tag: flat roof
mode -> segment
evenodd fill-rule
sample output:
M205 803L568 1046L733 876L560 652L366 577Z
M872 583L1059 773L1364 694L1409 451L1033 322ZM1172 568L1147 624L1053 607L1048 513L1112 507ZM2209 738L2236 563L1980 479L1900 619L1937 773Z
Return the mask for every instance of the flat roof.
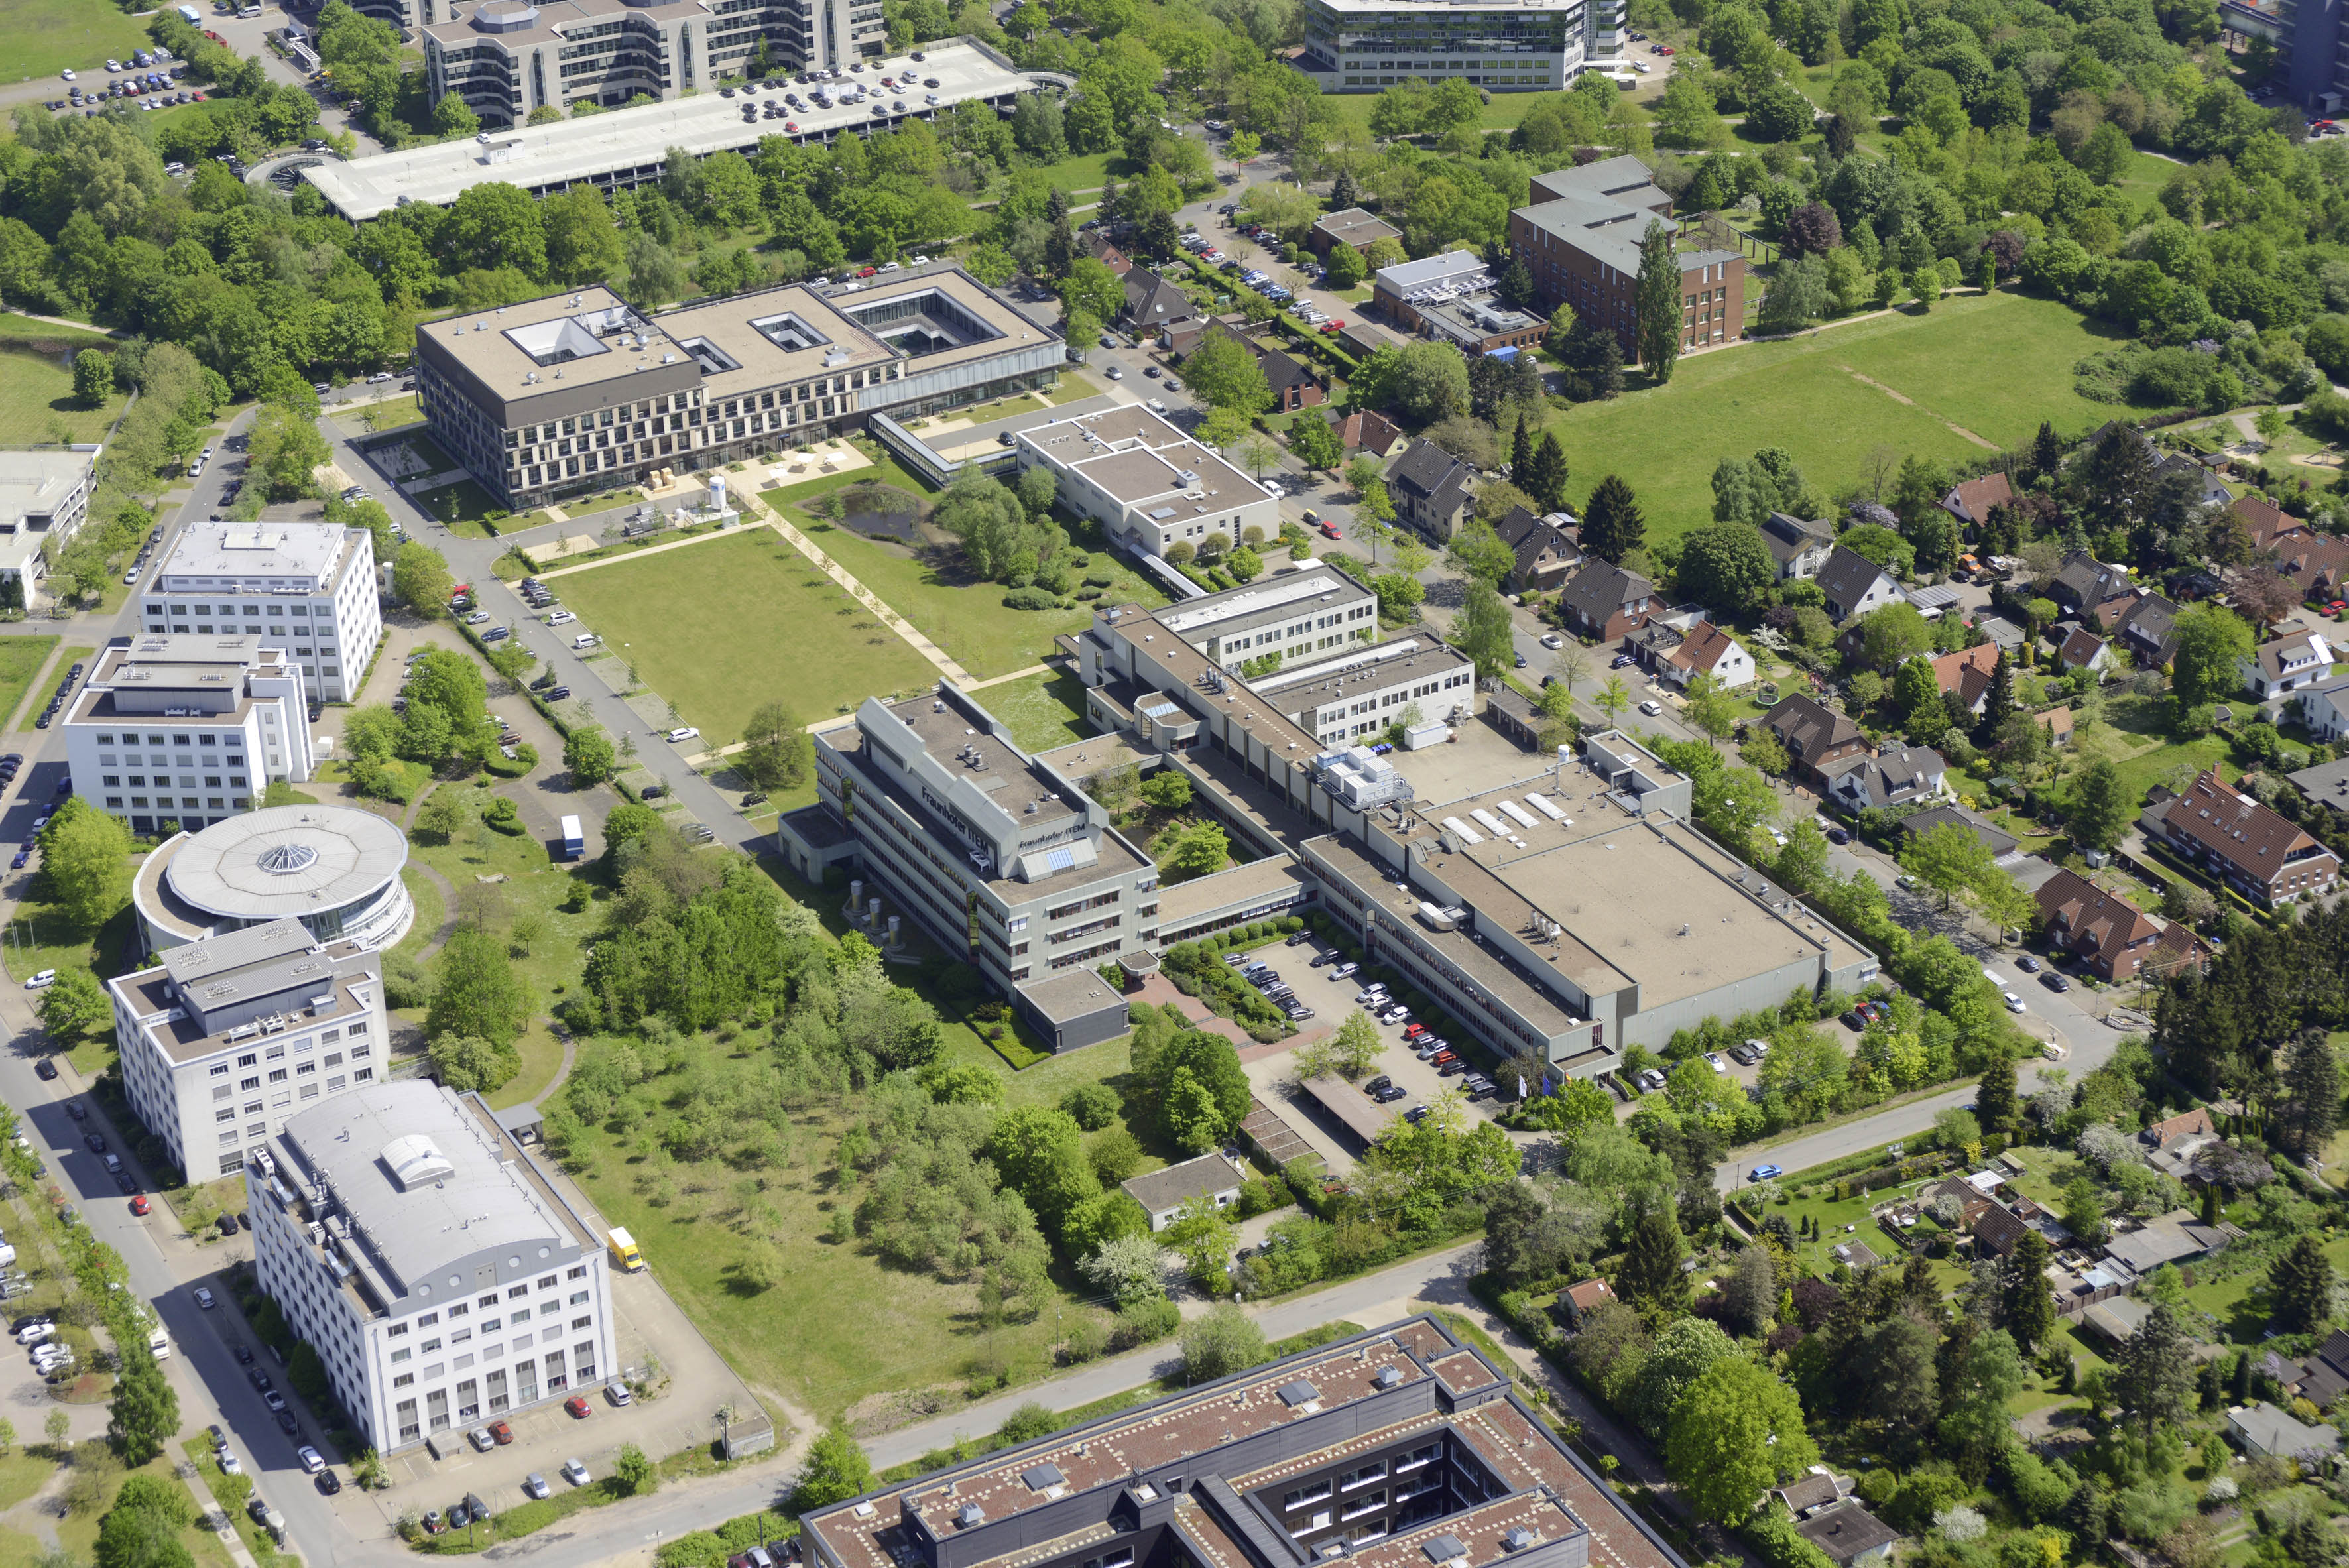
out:
M1121 992L1105 981L1096 970L1081 964L1057 970L1019 985L1020 994L1055 1021L1062 1023L1114 1007L1122 1011L1129 1006Z
M201 1000L217 1012L272 995L288 995L304 989L305 964L317 973L302 1003L331 995L331 1006L307 1012L300 1026L370 1012L370 1000L357 988L378 978L366 948L346 941L312 957L305 948L181 985L198 987ZM297 1030L293 1026L264 1036L242 1022L209 1031L201 1018L190 1014L173 983L172 959L248 934L243 930L170 948L158 966L108 982L155 1044L176 1064L182 1065L265 1038L284 1040ZM305 944L313 940L297 922L286 921L253 930L270 931L288 923ZM233 987L235 994L211 995L219 986ZM248 1012L231 1012L232 1018L249 1018Z
M373 812L332 805L307 804L268 808L241 814L164 845L154 852L165 865L165 879L174 895L198 909L223 917L255 921L317 913L346 906L397 880L408 856L408 841L398 827Z
M85 451L68 449L60 450L0 449L0 522L16 523L29 513L44 513L62 503L74 488L89 475L98 454L95 449Z
M1293 616L1307 601L1340 593L1355 603L1373 597L1371 589L1319 561L1290 571L1278 572L1243 587L1212 593L1201 598L1173 602L1154 614L1155 620L1180 636L1205 638L1251 630ZM1255 687L1269 694L1270 685Z
M147 586L149 591L186 592L233 587L242 592L279 584L258 583L254 579L281 579L284 585L313 589L328 579L350 545L352 530L339 524L231 522L212 519L183 528Z
M1296 684L1251 683L1263 696L1299 713L1342 698L1349 686L1358 693L1392 685L1411 675L1420 679L1457 673L1474 661L1429 633L1420 633L1388 643L1357 645L1352 650L1334 651L1328 659L1285 668L1273 680L1288 677ZM1473 702L1473 687L1458 688L1458 702ZM1441 699L1432 698L1423 710L1432 719ZM1324 672L1318 667L1324 663L1339 666Z
M1161 887L1159 925L1164 929L1234 904L1252 904L1309 886L1311 880L1292 854L1283 853L1266 857L1217 872Z
M1380 270L1375 275L1375 284L1396 294L1447 284L1454 279L1487 273L1486 263L1477 252L1455 250L1420 259L1398 263ZM1460 8L1446 5L1442 7L1448 15ZM1389 7L1379 5L1372 8L1383 10Z
M750 155L764 137L779 134L798 141L821 140L839 132L883 130L911 118L930 119L961 102L999 98L1033 89L1036 84L969 43L930 45L918 71L942 84L907 98L908 110L899 114L874 98L852 106L790 110L788 119L744 119L742 104L781 96L762 90L747 99L713 92L452 141L305 167L300 171L346 219L364 222L409 200L447 206L475 183L507 181L536 195L630 170L656 172L672 147L698 158L727 150ZM874 82L906 61L898 57L867 64L866 75L850 80ZM432 29L439 35L470 34L470 21ZM941 101L934 107L920 100L934 91ZM782 130L787 122L801 127L796 136Z

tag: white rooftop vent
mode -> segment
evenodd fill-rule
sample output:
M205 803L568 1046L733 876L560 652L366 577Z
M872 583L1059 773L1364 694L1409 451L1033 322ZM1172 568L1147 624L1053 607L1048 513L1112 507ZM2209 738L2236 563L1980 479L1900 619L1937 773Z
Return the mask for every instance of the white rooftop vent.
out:
M445 1178L454 1172L454 1165L429 1137L420 1134L407 1134L394 1140L384 1147L382 1158L404 1191L412 1191L424 1184Z

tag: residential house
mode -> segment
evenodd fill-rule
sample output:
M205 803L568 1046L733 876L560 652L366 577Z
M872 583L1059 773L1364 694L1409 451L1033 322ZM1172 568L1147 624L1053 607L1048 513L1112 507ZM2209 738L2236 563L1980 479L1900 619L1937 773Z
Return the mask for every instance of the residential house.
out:
M1132 270L1134 263L1101 231L1093 231L1080 236L1080 242L1090 256L1102 263L1123 280Z
M1586 1316L1600 1305L1616 1298L1608 1281L1602 1278L1594 1278L1578 1283L1559 1293L1557 1301L1557 1315L1569 1334L1578 1331Z
M2239 670L2246 686L2264 701L2271 701L2294 691L2319 684L2329 673L2335 661L2330 643L2321 632L2297 631L2261 645L2248 659L2239 661Z
M1382 459L1391 458L1402 449L1410 438L1384 415L1373 410L1364 410L1335 420L1332 425L1343 449L1350 455L1361 451Z
M2322 1346L2306 1357L2291 1361L2277 1357L2282 1364L2271 1370L2262 1365L2292 1396L2306 1398L2323 1411L2349 1390L2349 1332L2335 1330Z
M1892 1562L1893 1548L1900 1539L1899 1533L1876 1517L1857 1501L1848 1499L1795 1522L1796 1532L1817 1548L1838 1568L1878 1568Z
M1135 1199L1149 1216L1152 1232L1163 1231L1178 1221L1195 1205L1212 1204L1215 1209L1226 1208L1237 1202L1247 1175L1241 1167L1220 1152L1212 1152L1128 1180L1121 1184L1123 1191Z
M1260 353L1257 360L1274 397L1274 412L1292 413L1325 403L1327 393L1318 377L1303 365L1281 350L1267 348Z
M2166 1264L2188 1264L2224 1249L2238 1232L2202 1223L2189 1211L2180 1209L2145 1222L2137 1229L2117 1233L2106 1243L2103 1253L2108 1261L2122 1265L2141 1279Z
M2139 1140L2156 1150L2165 1149L2180 1140L2189 1138L2217 1136L2218 1130L2208 1107L2198 1107L2142 1129L2138 1135Z
M2084 551L2074 551L2066 555L2061 567L2048 585L2046 596L2064 611L2074 614L2086 614L2099 605L2134 593L2134 581L2123 567L2104 564Z
M1853 758L1835 770L1827 784L1827 793L1851 810L1882 809L1947 797L1946 763L1938 752L1928 747L1907 747L1869 757Z
M1496 536L1515 552L1516 561L1503 585L1508 592L1547 591L1560 586L1584 558L1574 537L1568 530L1574 526L1570 514L1561 512L1541 516L1520 505L1494 525Z
M1324 215L1313 224L1308 234L1308 244L1312 251L1326 261L1335 247L1343 243L1366 255L1371 245L1381 239L1394 239L1400 243L1402 235L1396 227L1356 206Z
M1710 675L1722 689L1739 690L1754 683L1757 670L1750 654L1726 633L1706 620L1692 627L1662 662L1660 673L1674 686L1683 688L1698 675Z
M2183 473L2189 476L2198 489L2198 502L2204 507L2224 505L2231 500L2230 494L2213 471L2216 459L2207 459L2183 453L2172 452L2160 457L2155 464L2156 473L2165 475Z
M2066 672L2085 670L2100 676L2116 665L2117 658L2108 642L2083 623L2070 623L2068 631L2054 655L2057 665Z
M2006 1257L2031 1229L2025 1222L2006 1209L1993 1204L1972 1220L1970 1228L1975 1241L1978 1257Z
M2069 706L2040 712L2034 716L2043 729L2046 731L2049 745L2060 748L2070 744L2075 731L2075 715Z
M2316 840L2252 798L2230 788L2214 769L2204 772L2181 796L2157 786L2138 821L2147 838L2219 878L2230 888L2264 907L2331 893L2338 881L2339 859Z
M1562 624L1578 635L1597 640L1603 645L1618 644L1646 626L1651 617L1662 608L1648 579L1607 562L1594 558L1567 581L1560 592L1559 611Z
M2093 973L2107 982L2132 979L2150 964L2157 975L2169 975L2183 965L2199 963L2208 951L2183 923L2158 922L2126 899L2066 869L2059 869L2037 889L2034 897L2049 939L2057 950L2072 953ZM2198 1117L2207 1130L2208 1114L2199 1111L2173 1120L2186 1121ZM2144 1136L2159 1147L2150 1130Z
M1959 483L1941 499L1940 506L1957 519L1961 528L1977 529L1987 520L1992 507L2013 501L2013 492L2007 474L1999 472Z
M2276 543L2277 570L2293 582L2303 599L2324 603L2344 596L2344 575L2349 575L2349 542L2333 535L2302 532L2282 536Z
M2228 1412L2228 1435L2247 1456L2319 1460L2340 1452L2341 1436L2333 1427L2307 1427L2270 1402L2262 1401Z
M2136 659L2141 667L2167 666L2174 657L2177 650L2175 622L2180 607L2159 593L2145 591L2124 602L2115 600L2116 614L2105 622L2116 642Z
M1866 756L1869 749L1867 738L1851 717L1825 707L1808 696L1788 696L1765 715L1761 723L1786 747L1795 777L1815 785L1825 785L1829 771L1847 758Z
M1826 598L1826 613L1837 625L1906 597L1898 584L1883 568L1850 548L1837 544L1818 569L1815 577Z
M1899 826L1905 836L1920 836L1945 823L1970 830L1995 859L2013 853L2019 844L2019 839L1992 826L1979 815L1955 804L1948 804L1920 810L1901 819Z
M1475 471L1471 466L1429 440L1419 439L1388 469L1387 483L1399 520L1440 544L1448 542L1472 513Z
M2323 680L2301 689L2295 701L2302 724L2318 739L2331 743L2349 736L2349 675Z
M1835 531L1832 523L1801 519L1784 512L1770 511L1759 531L1776 565L1779 582L1814 578L1834 548Z
M1943 694L1955 693L1969 712L1978 715L1982 711L2001 652L1995 645L1984 644L1937 656L1930 661L1938 687Z
M2254 554L2278 548L2286 536L2309 532L2304 521L2292 516L2264 499L2257 496L2246 495L2233 500L2227 509L2228 514L2243 530Z
M1125 298L1124 319L1135 335L1162 336L1170 326L1198 318L1201 313L1185 294L1172 282L1144 268L1130 270L1123 278Z
M1837 1477L1824 1466L1813 1465L1800 1479L1785 1486L1770 1490L1767 1496L1784 1505L1791 1515L1799 1518L1814 1511L1828 1506L1851 1493L1852 1487L1847 1479Z

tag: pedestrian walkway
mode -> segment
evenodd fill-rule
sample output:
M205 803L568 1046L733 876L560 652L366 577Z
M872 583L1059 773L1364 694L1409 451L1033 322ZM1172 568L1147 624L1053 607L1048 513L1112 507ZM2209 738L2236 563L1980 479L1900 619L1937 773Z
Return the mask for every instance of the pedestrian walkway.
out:
M966 690L974 684L970 673L883 601L758 496L745 491L737 498L743 505L759 515L818 567L872 612L914 650Z

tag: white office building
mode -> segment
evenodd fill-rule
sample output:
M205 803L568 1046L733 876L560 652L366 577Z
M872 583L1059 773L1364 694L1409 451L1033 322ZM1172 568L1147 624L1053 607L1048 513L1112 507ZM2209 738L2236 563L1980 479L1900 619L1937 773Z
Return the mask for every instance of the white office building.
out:
M243 634L260 639L261 647L287 649L314 701L344 701L354 696L382 636L371 531L326 523L237 523L214 520L186 527L140 593L149 633Z
M1375 92L1415 77L1433 83L1455 76L1482 89L1503 92L1562 90L1588 65L1614 65L1622 43L1624 0L1308 0L1304 15L1305 46L1295 64L1329 91Z
M414 905L401 877L409 848L399 826L372 811L336 805L307 803L256 810L225 819L201 831L178 833L149 855L133 880L132 899L150 951L155 952L291 917L320 942L351 941L371 950L396 946L414 920Z
M37 583L47 574L44 546L64 544L85 521L99 448L95 445L77 445L60 449L0 451L0 600L20 607L30 603Z
M295 1114L245 1167L258 1280L296 1333L317 1351L338 1398L368 1447L388 1454L599 1385L617 1374L605 1257L595 1227L558 1193L526 1147L502 1127L479 1094L460 1095L420 1079L359 1086Z
M1054 473L1062 503L1100 523L1113 541L1144 554L1160 555L1178 541L1195 549L1208 534L1221 534L1228 545L1239 544L1248 526L1259 527L1268 540L1278 536L1279 522L1278 498L1165 419L1139 406L1128 406L1019 430L1015 438L1019 470L1043 466Z
M166 1145L188 1181L198 1183L237 1172L249 1150L312 1103L378 1078L388 1043L378 958L356 943L319 944L297 920L283 919L168 949L155 966L109 981L126 1093L143 1125Z
M71 777L81 798L126 820L142 837L176 828L196 831L249 810L272 781L302 782L312 777L315 760L305 707L304 679L284 647L264 647L258 637L236 634L149 634L107 648L63 719Z

